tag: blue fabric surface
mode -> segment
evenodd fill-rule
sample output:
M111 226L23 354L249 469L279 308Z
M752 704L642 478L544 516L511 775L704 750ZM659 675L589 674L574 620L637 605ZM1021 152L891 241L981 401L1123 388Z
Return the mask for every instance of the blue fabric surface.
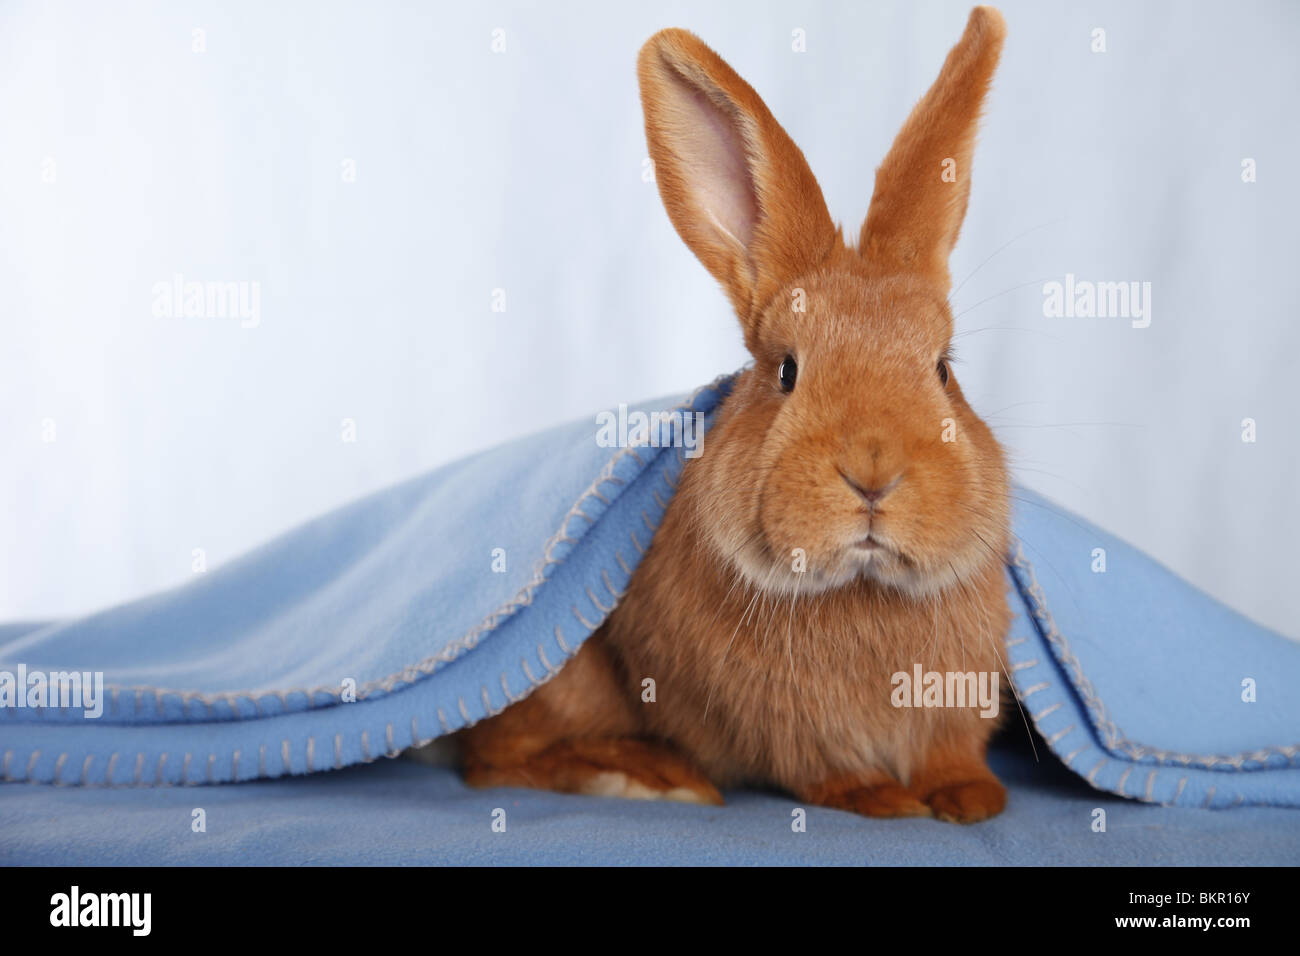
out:
M103 716L88 721L80 711L0 708L0 778L80 784L142 785L233 781L343 767L421 743L505 708L554 672L598 625L619 597L660 520L686 456L666 425L641 447L601 448L594 418L489 451L365 499L297 529L191 585L71 622L9 628L0 649L0 669L103 671L111 688ZM690 397L691 412L709 416L724 392L710 385ZM667 409L673 404L650 402L632 411ZM343 702L348 680L355 682L355 702ZM493 570L494 553L504 555L505 572Z
M150 814L167 803L251 806L283 787L303 801L335 791L337 776L171 798L101 787L240 781L343 768L421 743L508 706L561 666L615 604L660 520L685 458L669 425L640 448L601 448L593 418L479 454L331 513L184 587L75 621L0 627L0 669L102 670L111 689L103 717L89 721L78 711L0 708L0 776L7 781L91 785L83 795L18 786L0 788L0 812L21 822L43 799L149 828ZM1024 489L1016 489L1015 550L1007 565L1016 619L1006 643L1007 664L1029 720L1064 764L1097 789L1177 807L1299 806L1300 648L1206 597L1140 552ZM685 399L684 407L709 419L729 385L725 378ZM692 811L601 806L603 818ZM1050 794L1036 794L1024 805L1051 817ZM1257 701L1243 702L1242 681L1255 681ZM1106 551L1106 572L1093 572L1096 548ZM380 776L346 776L364 790ZM533 807L586 806L544 800Z
M1021 604L1007 640L1006 662L1025 710L1061 760L1099 789L1151 802L1213 808L1259 805L1300 807L1300 771L1296 741L1300 738L1300 646L1252 622L1192 587L1133 547L1026 491L1018 490L1015 529L1019 541L1009 569ZM1094 550L1105 551L1106 571L1093 572ZM1254 702L1244 700L1246 680L1253 681Z
M472 790L448 769L390 760L329 773L216 787L110 789L14 784L0 786L0 864L161 865L412 865L423 864L754 865L827 864L864 865L1295 865L1300 862L1300 814L1285 809L1250 807L1228 813L1142 804L1097 792L1049 756L1035 763L1022 744L992 753L991 763L1010 788L1008 808L999 818L966 827L928 819L874 820L835 810L806 806L806 833L792 832L792 798L758 792L728 792L724 808L563 795L519 789ZM192 832L193 809L205 809L207 832ZM492 813L505 809L506 832L491 832ZM1107 812L1105 833L1092 831L1096 808Z

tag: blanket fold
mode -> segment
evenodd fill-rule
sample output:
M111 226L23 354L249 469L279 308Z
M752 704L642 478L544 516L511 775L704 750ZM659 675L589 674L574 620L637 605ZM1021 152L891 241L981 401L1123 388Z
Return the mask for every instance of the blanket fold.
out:
M7 781L115 786L217 783L334 769L395 754L498 712L555 674L615 606L656 531L684 463L684 415L698 415L706 430L731 383L725 377L681 400L635 406L650 424L629 447L608 447L590 418L481 453L326 514L186 586L72 621L0 626L0 777ZM1299 806L1300 648L1210 599L1136 550L1025 489L1016 488L1015 544L1006 566L1016 619L1006 642L1005 663L1024 713L1061 761L1098 788L1149 802L1215 807L1246 805ZM67 687L73 669L81 677L103 674L102 713L30 693L33 673Z

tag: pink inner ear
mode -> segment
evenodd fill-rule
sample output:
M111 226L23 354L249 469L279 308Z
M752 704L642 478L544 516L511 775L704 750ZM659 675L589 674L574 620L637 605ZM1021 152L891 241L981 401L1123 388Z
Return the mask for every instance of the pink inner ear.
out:
M691 200L702 213L702 226L716 230L725 241L749 249L758 216L758 205L739 116L729 107L722 105L670 68L668 72L671 78L665 112L672 128L670 141L682 167L682 172Z

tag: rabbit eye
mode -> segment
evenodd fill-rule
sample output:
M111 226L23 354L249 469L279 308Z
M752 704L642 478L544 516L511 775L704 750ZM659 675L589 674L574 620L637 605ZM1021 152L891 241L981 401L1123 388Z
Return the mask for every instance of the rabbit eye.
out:
M946 387L949 381L950 374L947 360L941 359L938 363L937 370L941 384Z
M782 390L788 393L792 391L795 386L797 375L797 365L793 356L787 355L782 362L779 368L779 383Z

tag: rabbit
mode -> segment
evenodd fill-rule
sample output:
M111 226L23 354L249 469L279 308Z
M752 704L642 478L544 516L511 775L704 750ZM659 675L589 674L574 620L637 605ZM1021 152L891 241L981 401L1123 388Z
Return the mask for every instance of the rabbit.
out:
M752 88L692 32L666 28L639 51L638 72L647 136L661 198L677 233L724 289L739 320L752 362L737 376L698 457L687 460L660 526L617 607L554 678L523 700L461 732L460 762L469 786L522 786L588 794L722 804L721 788L755 786L783 791L804 802L874 817L932 816L953 823L981 821L1003 811L1007 792L986 763L986 746L997 722L968 707L900 707L891 680L921 664L927 672L997 674L1010 619L1004 563L1009 539L1009 480L1003 452L988 426L969 408L950 364L949 258L966 210L977 121L1006 33L1000 12L977 6L932 87L911 112L876 175L874 193L855 249L833 223L806 159ZM654 701L642 700L642 680L655 680Z

